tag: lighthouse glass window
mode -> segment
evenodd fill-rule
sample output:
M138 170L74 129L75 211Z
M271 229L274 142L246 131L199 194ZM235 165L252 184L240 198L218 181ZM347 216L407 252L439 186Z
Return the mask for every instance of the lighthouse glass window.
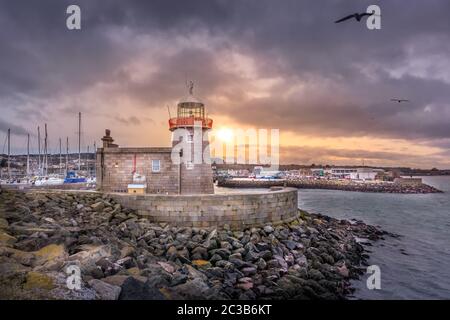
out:
M152 160L152 172L160 172L160 160Z

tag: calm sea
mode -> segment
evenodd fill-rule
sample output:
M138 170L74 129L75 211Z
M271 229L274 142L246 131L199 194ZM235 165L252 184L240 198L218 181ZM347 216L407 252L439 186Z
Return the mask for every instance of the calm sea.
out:
M429 194L421 195L368 193L325 190L299 190L299 207L309 212L316 213L321 213L332 217L344 219L357 219L380 227L384 230L400 235L399 239L387 236L370 247L366 247L370 252L369 264L378 265L381 271L381 290L367 290L366 282L368 274L352 284L356 289L353 299L450 299L450 177L423 177L424 182L446 192L441 194ZM239 189L217 188L217 192L239 192Z

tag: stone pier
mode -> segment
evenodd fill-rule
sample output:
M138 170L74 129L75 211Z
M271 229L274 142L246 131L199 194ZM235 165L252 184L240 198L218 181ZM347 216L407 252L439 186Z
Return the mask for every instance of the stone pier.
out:
M168 223L175 226L208 228L209 227L223 227L227 225L234 229L241 229L247 227L259 226L269 223L276 223L289 221L297 217L298 212L297 195L297 189L291 188L283 188L276 191L264 191L221 194L186 195L157 195L153 194L135 195L116 193L109 194L113 199L125 207L136 210L139 215L147 217L151 222Z

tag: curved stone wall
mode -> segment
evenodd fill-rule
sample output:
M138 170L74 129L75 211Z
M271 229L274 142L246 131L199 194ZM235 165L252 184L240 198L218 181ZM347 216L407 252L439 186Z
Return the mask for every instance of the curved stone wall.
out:
M234 229L241 229L247 227L258 226L268 223L276 223L284 221L289 221L297 217L298 213L297 194L297 189L291 188L282 188L281 190L220 194L188 195L156 195L152 194L136 195L117 193L108 194L124 207L137 210L138 214L146 217L153 222L163 222L176 226L209 228L210 227L221 227L228 225Z

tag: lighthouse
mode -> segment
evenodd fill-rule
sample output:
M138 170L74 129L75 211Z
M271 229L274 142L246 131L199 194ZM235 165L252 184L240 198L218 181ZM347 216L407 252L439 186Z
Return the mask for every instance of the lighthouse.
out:
M182 194L209 194L214 193L213 178L209 149L208 131L212 128L213 121L205 115L205 104L193 95L193 91L194 85L192 81L187 85L188 95L181 99L177 106L177 116L169 119L169 130L172 131L172 148L179 150L180 144L186 146L179 151L182 160L179 166L179 187Z

